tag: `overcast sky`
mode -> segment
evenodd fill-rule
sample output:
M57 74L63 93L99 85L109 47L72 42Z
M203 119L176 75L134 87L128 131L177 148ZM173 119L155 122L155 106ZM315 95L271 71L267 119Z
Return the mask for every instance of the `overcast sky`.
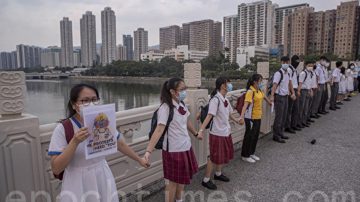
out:
M221 21L224 16L236 14L238 4L243 3L254 2L251 0L0 0L0 51L8 51L15 50L17 44L24 44L45 47L52 45L60 45L60 27L59 22L64 16L69 17L73 24L73 34L74 46L80 45L80 17L87 11L92 11L96 18L97 42L101 42L101 23L100 25L101 11L105 7L109 6L115 11L117 27L117 44L122 44L122 34L129 34L133 35L133 31L139 27L143 27L149 31L149 46L159 44L159 28L165 26L176 24L177 25L195 20L210 19ZM334 9L342 0L307 0L309 4L314 7L316 11L330 9ZM272 0L280 6L286 6L294 4L303 3L298 0Z

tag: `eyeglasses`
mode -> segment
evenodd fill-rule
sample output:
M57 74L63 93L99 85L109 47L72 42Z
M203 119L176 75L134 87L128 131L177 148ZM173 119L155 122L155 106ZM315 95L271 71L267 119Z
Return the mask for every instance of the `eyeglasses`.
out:
M94 98L90 99L87 99L79 100L81 103L82 104L85 106L91 105L89 104L92 103L95 105L101 104L100 103L100 98Z

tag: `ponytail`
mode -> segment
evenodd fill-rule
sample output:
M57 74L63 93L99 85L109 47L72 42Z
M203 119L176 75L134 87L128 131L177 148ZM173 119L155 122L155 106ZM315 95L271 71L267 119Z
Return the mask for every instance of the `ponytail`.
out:
M181 82L185 82L182 79L178 78L172 78L168 80L164 82L164 83L161 90L160 100L162 104L165 103L171 108L174 107L172 100L172 96L170 90L176 90Z

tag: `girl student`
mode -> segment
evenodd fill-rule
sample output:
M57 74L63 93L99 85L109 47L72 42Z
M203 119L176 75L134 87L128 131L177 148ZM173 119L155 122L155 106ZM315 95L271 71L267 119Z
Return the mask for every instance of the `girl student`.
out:
M211 98L209 102L209 107L208 114L201 126L198 133L199 134L199 138L203 138L203 133L207 125L211 122L209 139L210 155L207 162L207 166L205 176L202 182L202 185L207 188L213 190L217 189L217 187L211 180L211 175L213 168L214 163L216 172L213 179L225 182L229 182L231 180L222 173L222 166L228 163L234 157L233 140L232 142L231 130L229 122L229 118L239 124L239 120L236 120L232 114L233 110L229 101L226 97L226 94L232 90L232 85L229 79L222 77L216 78L216 87L211 94Z
M54 174L59 176L64 170L61 192L59 198L61 202L76 201L108 201L115 202L119 201L118 195L113 175L104 156L86 160L85 155L86 140L89 136L88 129L83 127L83 119L81 116L81 110L85 107L99 104L99 94L97 89L92 86L84 84L78 84L73 87L70 92L70 99L68 102L68 117L65 121L68 123L65 127L65 122L56 127L51 138L48 154L51 156L51 167ZM118 132L117 137L118 139L117 144L118 150L127 156L136 161L143 167L148 167L148 163L144 159L139 157L123 140ZM73 129L72 138L68 143L69 131Z
M262 111L262 104L263 98L271 106L272 104L270 100L266 97L262 91L263 85L262 81L263 77L259 74L254 74L249 79L246 87L247 91L245 97L245 102L241 114L240 119L240 123L242 126L245 122L246 129L242 146L242 151L241 155L243 160L250 163L254 163L261 159L255 155L256 146L259 136L261 123Z
M190 112L183 102L186 97L186 86L183 80L179 78L171 78L163 84L161 92L161 105L157 113L158 119L157 126L151 138L146 150L145 159L149 160L152 152L154 148L164 131L170 114L170 110L173 110L173 118L169 125L163 141L162 159L163 161L163 169L166 187L165 188L165 201L170 202L176 201L181 202L183 195L184 185L190 184L192 177L198 170L198 165L191 144L191 139L188 130L197 138L197 133L189 119Z

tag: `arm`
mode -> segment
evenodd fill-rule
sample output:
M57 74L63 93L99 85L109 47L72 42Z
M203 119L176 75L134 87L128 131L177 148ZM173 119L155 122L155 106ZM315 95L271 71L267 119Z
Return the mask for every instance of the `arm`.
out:
M273 86L271 90L271 96L270 99L272 103L274 100L274 95L276 90L278 86L278 84L277 83L273 83Z
M297 91L297 95L300 96L301 95L301 91L302 85L304 83L300 82L299 83L298 90Z
M156 144L159 140L163 133L165 129L165 125L161 124L158 124L152 136L146 149L146 151L144 157L145 161L149 162L150 156Z
M272 104L271 100L267 97L265 96L264 98L266 102L270 105L272 105Z
M198 134L197 133L197 132L193 126L193 125L189 119L187 122L187 128L196 138Z
M230 120L231 120L235 122L235 123L239 123L239 120L236 119L232 113L231 112L229 116Z
M289 88L291 93L291 97L294 101L296 98L296 96L293 86L291 79L289 82Z
M59 175L62 171L64 171L71 161L77 148L77 146L89 136L87 129L88 128L81 128L74 136L71 140L68 145L60 155L56 155L51 157L51 166L52 170L55 175Z
M245 112L248 107L250 104L250 102L244 102L244 105L242 109L240 117L240 122L239 120L240 125L243 125L244 123L244 118Z

